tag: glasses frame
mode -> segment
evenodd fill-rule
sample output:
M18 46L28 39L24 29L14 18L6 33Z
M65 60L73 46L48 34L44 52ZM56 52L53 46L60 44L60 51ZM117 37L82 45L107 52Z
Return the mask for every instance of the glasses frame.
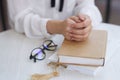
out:
M37 60L41 61L39 60L43 60L47 57L46 56L45 50L50 51L55 51L57 49L57 45L51 40L48 40L44 41L41 47L34 48L31 52L30 56L29 57L30 61L31 60L33 59L35 63ZM36 49L40 49L42 53L43 57L44 58L38 59L40 58L36 58L39 54L41 52L38 52L33 55L33 53ZM51 49L52 48L54 49Z

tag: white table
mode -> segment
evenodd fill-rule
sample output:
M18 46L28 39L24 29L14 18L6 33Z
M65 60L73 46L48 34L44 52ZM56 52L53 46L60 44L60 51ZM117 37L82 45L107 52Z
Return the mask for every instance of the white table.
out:
M47 59L52 53L52 52L47 54L47 58L46 59L42 61L38 61L37 63L33 63L33 61L30 61L29 58L30 53L32 49L41 45L43 41L44 40L30 39L24 36L24 34L20 34L16 32L13 30L10 30L0 33L0 80L29 80L31 74L38 73L48 73L52 71L52 69L46 65ZM65 69L61 68L59 69L60 73L60 75L61 76L50 79L51 80L120 80L120 26L108 24L102 24L95 29L103 29L108 31L108 38L107 51L107 55L106 57L107 61L104 67L104 68L98 75L94 76L89 76L82 74L81 74L78 72L69 71Z

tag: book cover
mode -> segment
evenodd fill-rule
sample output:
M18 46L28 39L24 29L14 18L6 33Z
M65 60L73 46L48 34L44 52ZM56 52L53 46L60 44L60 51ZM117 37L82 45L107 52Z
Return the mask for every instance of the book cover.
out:
M95 67L91 66L93 67L89 66L80 66L72 65L68 65L67 68L67 70L76 71L86 75L95 76L104 68L100 66L97 67L93 66Z
M60 63L65 64L63 63L67 64L65 63L70 64L82 65L93 66L103 66L105 61L106 46L107 42L107 32L103 30L92 30L91 33L86 41L79 42L75 41L70 41L65 39L60 49L58 50L59 62Z

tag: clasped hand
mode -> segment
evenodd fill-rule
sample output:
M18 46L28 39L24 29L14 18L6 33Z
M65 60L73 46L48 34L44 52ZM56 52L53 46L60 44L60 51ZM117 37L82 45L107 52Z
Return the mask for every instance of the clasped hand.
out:
M90 33L92 27L91 24L91 20L89 16L81 14L80 14L76 16L73 16L63 21L63 24L64 28L62 32L62 33L67 40L82 41L86 40L88 37Z

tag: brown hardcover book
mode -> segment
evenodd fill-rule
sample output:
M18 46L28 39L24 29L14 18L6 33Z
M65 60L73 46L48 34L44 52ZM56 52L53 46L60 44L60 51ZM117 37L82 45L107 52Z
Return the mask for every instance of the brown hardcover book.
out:
M106 46L107 42L107 32L103 30L92 30L90 35L86 41L80 42L72 41L64 40L64 41L61 47L58 51L59 63L66 64L66 63L69 64L83 65L90 66L103 66L105 61Z

